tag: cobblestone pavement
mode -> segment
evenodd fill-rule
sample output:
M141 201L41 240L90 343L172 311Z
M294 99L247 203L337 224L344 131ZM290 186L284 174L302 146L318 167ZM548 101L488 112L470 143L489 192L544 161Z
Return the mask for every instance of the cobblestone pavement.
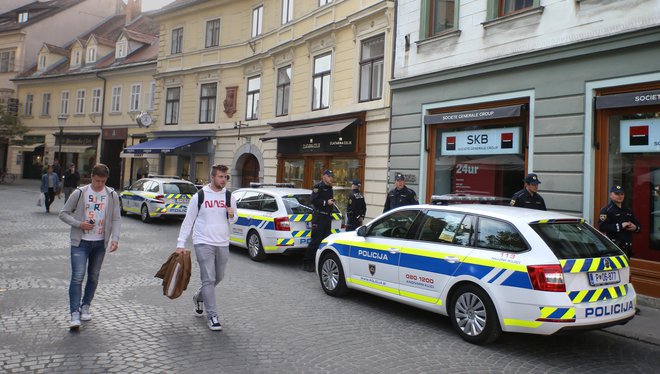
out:
M124 217L119 252L106 255L99 287L92 308L95 317L76 333L68 330L67 292L69 272L68 227L59 220L56 213L46 214L36 205L36 184L24 183L11 186L0 185L0 372L118 372L191 373L195 372L258 373L397 373L580 372L589 373L624 372L655 372L660 365L660 346L600 331L553 337L506 334L495 344L483 347L467 344L454 333L447 318L361 293L354 292L342 299L328 297L322 291L315 275L298 270L299 256L280 256L263 263L252 262L242 250L232 248L227 277L217 289L219 309L224 331L211 332L203 319L192 315L191 289L199 287L198 269L195 262L190 287L180 299L166 299L154 274L173 249L180 221L158 221L147 226L134 217ZM55 200L52 211L59 211L63 200Z

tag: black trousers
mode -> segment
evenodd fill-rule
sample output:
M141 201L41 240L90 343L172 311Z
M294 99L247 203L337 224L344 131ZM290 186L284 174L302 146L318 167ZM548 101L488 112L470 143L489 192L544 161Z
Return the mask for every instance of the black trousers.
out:
M303 260L304 264L313 264L315 259L316 252L320 245L322 240L331 234L332 217L330 215L318 214L314 214L312 218L312 225L311 240L309 244Z
M48 188L48 192L46 192L44 193L45 199L45 207L47 212L49 212L50 206L54 200L55 198L55 192L54 188Z

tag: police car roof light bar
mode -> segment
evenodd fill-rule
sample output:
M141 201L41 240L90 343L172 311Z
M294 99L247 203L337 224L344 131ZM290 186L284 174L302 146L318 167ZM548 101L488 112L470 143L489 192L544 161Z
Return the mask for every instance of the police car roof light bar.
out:
M251 188L274 187L283 188L295 188L295 185L292 183L265 183L251 182L250 185Z

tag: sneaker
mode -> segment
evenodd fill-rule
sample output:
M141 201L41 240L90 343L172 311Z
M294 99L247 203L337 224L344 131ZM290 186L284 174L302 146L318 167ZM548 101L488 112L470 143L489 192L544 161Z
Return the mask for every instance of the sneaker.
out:
M195 316L198 317L202 317L203 315L203 301L198 300L200 295L199 296L200 291L197 291L193 296L193 301Z
M82 305L82 306L80 310L80 320L83 321L89 321L92 319L92 315L90 311L90 306L88 305Z
M73 312L72 314L71 312L71 317L69 327L72 330L77 330L81 325L80 317L80 313L78 312Z
M210 329L214 331L218 331L222 330L222 327L217 316L213 315L215 316L210 316L208 319L208 325Z

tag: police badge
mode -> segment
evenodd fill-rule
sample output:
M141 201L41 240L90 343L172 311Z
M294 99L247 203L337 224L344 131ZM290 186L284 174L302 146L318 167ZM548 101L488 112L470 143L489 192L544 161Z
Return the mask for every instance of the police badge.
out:
M600 217L600 221L604 221L603 222L607 220L607 214L600 214L599 219Z
M369 264L369 271L372 276L375 274L376 270L376 265L374 264Z

